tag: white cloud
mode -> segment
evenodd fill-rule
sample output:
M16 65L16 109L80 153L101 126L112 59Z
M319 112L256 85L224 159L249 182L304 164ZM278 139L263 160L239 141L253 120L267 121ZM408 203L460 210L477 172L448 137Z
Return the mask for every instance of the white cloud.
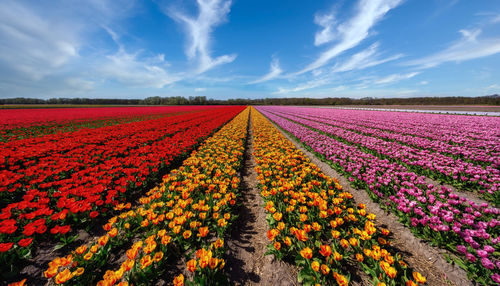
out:
M197 92L204 92L208 89L204 88L195 88L194 91Z
M335 38L336 34L336 31L334 31L336 22L333 13L332 14L318 15L315 16L314 23L322 27L323 29L315 34L315 40L314 44L317 46L327 43L331 41Z
M267 74L256 80L249 83L250 84L254 84L263 82L268 81L277 77L282 73L282 69L281 69L279 64L279 60L275 58L273 58L270 65L270 70Z
M88 91L93 90L95 82L92 81L79 78L69 78L65 80L65 83L70 87L80 91Z
M6 0L7 1L0 1L0 62L3 62L2 66L21 74L23 76L33 80L39 80L48 75L53 73L69 61L78 56L78 50L80 45L78 33L78 28L75 24L73 29L65 28L69 25L62 25L51 18L42 15L18 2Z
M168 9L167 14L174 20L183 24L187 32L189 39L189 43L185 52L189 59L198 61L198 73L202 73L219 65L226 64L234 61L237 54L224 55L214 58L211 57L210 45L211 39L211 34L214 28L222 23L226 20L227 15L230 11L231 1L221 0L197 0L198 8L199 12L197 17L190 17L179 11L174 9Z
M356 15L347 21L340 24L335 27L336 31L332 33L330 25L323 26L323 31L328 28L330 32L325 32L326 36L319 37L321 43L327 40L333 40L333 35L338 35L339 41L321 54L317 59L302 70L297 73L300 74L314 70L321 67L326 64L332 59L345 51L350 49L356 46L368 36L371 29L374 25L384 17L386 13L400 4L403 0L360 0L357 5L357 11Z
M137 54L129 54L120 48L118 52L112 55L108 55L106 60L97 71L102 75L107 78L113 79L123 84L134 87L145 87L162 88L167 85L171 84L182 79L181 75L172 75L168 74L165 68L158 64L159 57L157 56L153 58L144 60L139 59Z
M285 88L279 87L277 91L272 94L286 94L293 93L301 91L303 91L323 86L330 83L330 79L326 78L321 78L319 79L315 79L308 81L293 88Z
M498 15L494 18L491 20L491 23L495 24L496 23L500 23L500 14Z
M479 38L481 31L479 28L474 30L462 30L458 31L462 34L462 38L442 51L436 53L422 58L406 62L405 65L411 66L415 66L422 69L434 67L447 62L459 62L484 57L500 53L500 37L492 38Z
M381 78L375 79L371 82L374 84L388 84L403 80L409 79L419 74L419 72L411 72L413 73L401 74L392 74L388 76Z
M382 59L378 59L379 55L377 51L379 44L375 43L368 48L360 52L355 54L347 61L341 64L336 64L333 69L333 72L343 72L358 69L362 69L370 67L401 58L404 55L400 54L388 58Z

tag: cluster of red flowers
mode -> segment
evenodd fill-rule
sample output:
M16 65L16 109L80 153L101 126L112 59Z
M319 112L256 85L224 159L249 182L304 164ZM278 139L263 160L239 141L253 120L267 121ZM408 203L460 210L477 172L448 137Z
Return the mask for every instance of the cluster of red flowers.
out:
M243 107L201 107L199 112L144 121L92 129L83 129L72 133L56 134L4 143L0 145L0 196L1 200L0 225L0 255L18 246L23 247L29 246L34 238L50 235L65 234L70 231L74 221L82 224L82 219L95 217L127 199L127 195L131 189L138 189L161 169L165 169L172 161L189 151L202 139L243 110Z
M217 280L226 262L221 258L225 251L223 238L233 219L231 212L235 204L240 179L237 171L241 166L247 129L249 110L246 109L207 140L183 162L182 166L163 177L163 183L153 188L138 200L140 204L128 210L123 209L123 203L114 208L123 211L110 219L103 227L107 234L82 245L63 257L57 257L50 262L44 276L56 284L133 285L153 284L165 269L167 257L171 260L178 259L182 254L188 261L187 270L194 273L195 285L220 285ZM109 262L123 247L124 243L132 244L124 253L119 268ZM173 280L175 285L182 285L184 279L182 275ZM100 273L98 269L106 269L105 273ZM196 257L192 254L196 248Z
M214 108L212 106L149 106L147 107L127 107L113 108L105 107L83 108L57 108L17 109L0 109L0 127L1 131L12 128L37 126L55 123L59 124L64 123L71 123L89 120L136 116L141 115L147 115L171 113L176 112L183 112L195 110L202 110Z

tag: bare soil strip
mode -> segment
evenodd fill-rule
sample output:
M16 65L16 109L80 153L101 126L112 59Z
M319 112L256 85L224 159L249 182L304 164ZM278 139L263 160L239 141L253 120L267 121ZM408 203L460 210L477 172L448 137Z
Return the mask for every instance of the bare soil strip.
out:
M356 189L350 186L350 182L327 164L318 158L312 153L307 150L298 142L293 138L281 130L277 125L273 123L278 130L285 136L328 176L337 178L345 190L353 194L356 203L365 203L368 211L376 215L376 223L389 229L392 234L392 246L403 255L404 259L416 270L423 274L427 279L427 285L455 285L459 286L473 285L471 281L468 279L465 271L457 266L452 265L445 260L442 254L447 252L444 250L432 246L413 235L409 229L399 222L396 216L381 209L379 205L371 200L365 191Z
M266 247L269 243L266 234L269 228L266 219L266 215L264 207L264 203L257 185L258 184L257 175L254 168L256 165L253 155L253 136L250 121L248 135L246 152L244 158L244 166L242 172L242 186L240 200L241 205L238 211L239 217L235 222L230 236L226 240L228 249L228 255L225 268L229 277L231 285L298 285L297 278L297 270L290 265L284 262L276 260L272 255L265 255Z

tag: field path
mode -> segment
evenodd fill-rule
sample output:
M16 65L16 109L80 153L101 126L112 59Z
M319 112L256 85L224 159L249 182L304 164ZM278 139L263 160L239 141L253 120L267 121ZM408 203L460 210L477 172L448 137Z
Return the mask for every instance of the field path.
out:
M399 222L396 216L381 209L379 205L371 200L365 191L356 189L351 186L349 181L326 163L307 150L297 141L272 122L275 127L299 149L328 176L338 179L344 190L350 192L353 196L356 203L365 203L368 211L376 215L376 224L381 225L387 228L391 231L393 246L415 270L423 274L427 279L427 285L447 285L466 286L473 285L467 276L464 270L447 262L442 255L445 251L432 246L413 235L409 229Z
M257 186L258 182L256 173L254 169L256 165L253 155L253 138L251 120L248 125L249 130L247 140L246 154L244 156L244 166L242 172L242 185L240 201L241 205L238 211L239 217L235 222L230 237L226 239L227 245L229 250L226 265L227 272L230 280L231 285L298 285L297 278L297 270L288 264L274 259L272 255L265 255L266 246L270 243L266 236L268 228L264 206L264 203Z

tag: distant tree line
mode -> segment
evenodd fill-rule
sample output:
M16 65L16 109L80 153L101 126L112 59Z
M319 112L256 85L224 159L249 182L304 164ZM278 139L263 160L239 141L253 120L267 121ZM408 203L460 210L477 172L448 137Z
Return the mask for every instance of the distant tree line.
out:
M500 96L497 94L478 97L425 97L403 98L373 98L369 97L360 99L344 98L285 98L242 99L230 99L224 100L208 99L204 96L189 97L187 98L179 96L173 97L162 97L156 96L143 99L116 99L72 98L52 98L47 100L31 98L18 98L0 99L0 105L11 104L53 104L62 105L66 104L77 105L500 105Z

